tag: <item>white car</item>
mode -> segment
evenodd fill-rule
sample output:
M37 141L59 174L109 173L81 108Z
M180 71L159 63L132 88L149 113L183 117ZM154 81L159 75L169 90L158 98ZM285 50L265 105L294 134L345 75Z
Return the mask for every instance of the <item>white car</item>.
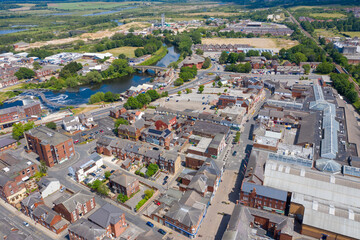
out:
M29 227L29 223L25 222L23 222L24 226Z

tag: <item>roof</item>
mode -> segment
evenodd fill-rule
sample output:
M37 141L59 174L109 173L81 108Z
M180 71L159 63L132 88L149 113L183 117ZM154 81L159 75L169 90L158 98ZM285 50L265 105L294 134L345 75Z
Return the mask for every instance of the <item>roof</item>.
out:
M241 192L242 191L247 193L251 193L255 188L257 195L269 198L278 200L285 201L287 200L287 193L288 192L277 189L265 186L259 185L257 185L253 183L248 182L244 182L242 186Z
M124 211L119 208L109 203L106 203L106 204L96 211L91 215L90 215L88 219L92 222L95 223L105 229L106 228L110 225L114 225L123 219L121 218L124 217Z
M122 186L126 187L138 180L135 177L128 175L125 174L120 172L117 172L110 176L110 181L114 182Z
M39 192L35 192L31 194L27 197L21 201L22 205L27 206L25 207L30 207L36 203L41 202L42 202L42 197L40 193Z
M39 126L39 127L32 129L26 132L26 134L28 134L41 140L41 144L50 144L55 146L61 144L70 139L69 137L65 135L48 128L43 126Z
M59 180L55 178L45 177L43 178L41 178L41 179L38 183L39 186L42 187L46 187L52 182L58 182Z
M53 210L47 206L42 204L43 205L39 205L34 209L33 214L34 216L38 218L42 217L45 223L51 225L53 224L51 224L55 216L60 215Z
M69 226L69 231L70 231L76 234L86 240L97 240L99 236L100 237L106 234L106 230L95 224L83 218L81 218L75 223Z
M17 141L11 138L3 138L1 139L0 140L0 148L2 148L12 144L16 142Z
M83 191L80 191L68 197L68 195L64 195L54 201L54 205L58 205L61 204L69 211L67 212L72 212L75 210L78 203L83 204L89 201L95 196L90 195Z
M337 173L341 172L342 166L342 165L335 161L334 160L322 158L323 159L320 159L316 160L315 165L317 169L321 171L333 173Z

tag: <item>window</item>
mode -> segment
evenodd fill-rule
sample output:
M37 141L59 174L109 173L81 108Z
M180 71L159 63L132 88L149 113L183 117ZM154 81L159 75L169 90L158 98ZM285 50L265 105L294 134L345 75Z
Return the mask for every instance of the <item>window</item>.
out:
M23 171L22 173L24 176L25 172L25 171Z
M27 169L27 173L31 172L30 171L30 169Z

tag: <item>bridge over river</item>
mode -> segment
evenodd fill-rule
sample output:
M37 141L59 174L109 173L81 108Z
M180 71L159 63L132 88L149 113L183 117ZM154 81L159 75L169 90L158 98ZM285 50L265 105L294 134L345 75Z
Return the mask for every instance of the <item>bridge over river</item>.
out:
M149 66L133 65L135 66L131 66L136 70L138 70L142 72L147 72L145 71L151 70L155 72L157 74L162 71L165 71L169 69L165 67L153 66Z

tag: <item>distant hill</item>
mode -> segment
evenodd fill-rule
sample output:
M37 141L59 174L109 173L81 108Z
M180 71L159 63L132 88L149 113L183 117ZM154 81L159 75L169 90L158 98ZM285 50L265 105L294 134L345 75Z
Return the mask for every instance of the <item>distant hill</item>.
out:
M246 5L250 7L257 8L260 6L263 7L274 7L278 6L289 7L306 5L307 6L328 5L336 4L347 5L357 5L359 4L359 0L221 0L224 2L234 2L234 3Z

